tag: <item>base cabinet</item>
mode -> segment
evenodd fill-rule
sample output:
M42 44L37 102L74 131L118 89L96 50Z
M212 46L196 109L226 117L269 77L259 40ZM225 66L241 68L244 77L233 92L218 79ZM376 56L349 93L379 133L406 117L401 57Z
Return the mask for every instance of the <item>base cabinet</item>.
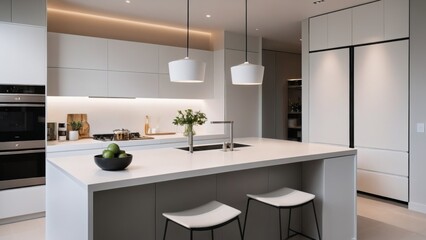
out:
M33 187L27 187L23 188L13 189L4 190L0 191L0 224L7 223L17 221L13 219L18 219L20 220L25 219L25 216L36 214L42 214L45 210L45 186L37 186Z

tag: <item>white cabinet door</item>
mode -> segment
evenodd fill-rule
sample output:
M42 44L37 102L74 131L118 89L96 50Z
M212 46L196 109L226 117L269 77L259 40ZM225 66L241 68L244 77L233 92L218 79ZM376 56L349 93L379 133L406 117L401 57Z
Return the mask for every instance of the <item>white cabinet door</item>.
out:
M340 49L310 54L310 72L309 103L309 130L310 142L314 142L349 146L349 49Z
M7 84L25 84L46 85L46 28L34 26L5 23L0 23L0 60L1 72L0 83Z
M321 15L323 16L314 17L309 19L309 41L310 51L320 50L322 49L326 49L328 45L327 32L327 25L328 19L327 15Z
M408 111L409 89L408 80L409 74L408 49L408 40L400 41L359 47L355 48L354 81L354 92L355 96L354 109L354 122L355 134L354 138L356 146L383 149L408 152Z
M409 184L408 181L408 177L385 174L378 172L363 170L358 168L357 173L357 190L361 191L382 196L402 201L408 202L408 188Z
M384 33L385 35L385 40L389 40L394 39L409 37L409 0L384 0L384 16L385 23L384 25L385 29Z
M0 21L9 22L11 22L11 0L1 0L0 3Z
M158 74L143 73L125 72L120 72L108 71L108 97L142 97L153 98L158 97L159 78Z
M158 45L134 42L115 40L108 40L108 70L117 71L137 72L154 73L158 73L158 56L159 54Z
M363 5L353 8L353 45L375 42L384 40L384 12L383 1L380 1L372 3Z
M352 45L352 9L343 10L335 12L328 14L328 25L327 29L328 33L328 48L333 48Z
M94 70L74 69L52 68L48 68L48 73L47 96L84 96L107 97L107 72L105 71Z
M12 0L12 22L26 24L44 26L47 24L46 19L46 0L30 0L32 1L24 0Z
M48 67L73 68L82 69L103 70L107 70L107 39L82 36L56 33L48 33Z
M362 148L355 146L357 149L357 159L358 163L357 167L360 169L389 174L408 177L408 153L406 152L393 151L376 149Z

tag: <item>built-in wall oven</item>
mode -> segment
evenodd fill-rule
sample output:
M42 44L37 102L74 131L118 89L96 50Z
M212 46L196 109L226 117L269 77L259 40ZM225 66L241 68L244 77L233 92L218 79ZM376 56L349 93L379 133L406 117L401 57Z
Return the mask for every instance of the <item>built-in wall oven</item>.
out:
M46 135L45 124L45 86L7 85L0 85L0 190L45 184L45 139Z

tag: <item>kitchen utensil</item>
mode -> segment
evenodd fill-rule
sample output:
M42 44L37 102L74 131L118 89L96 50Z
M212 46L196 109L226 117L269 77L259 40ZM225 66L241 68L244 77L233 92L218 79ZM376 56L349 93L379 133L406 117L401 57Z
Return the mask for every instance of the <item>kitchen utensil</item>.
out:
M129 140L130 138L130 131L126 129L116 129L113 131L114 135L114 140L118 141Z

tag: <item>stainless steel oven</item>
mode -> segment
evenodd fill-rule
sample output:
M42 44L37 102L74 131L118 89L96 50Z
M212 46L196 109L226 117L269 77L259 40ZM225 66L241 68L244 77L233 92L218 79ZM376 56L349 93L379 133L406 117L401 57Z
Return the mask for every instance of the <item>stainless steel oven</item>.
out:
M0 85L0 190L28 186L45 184L45 138L46 134L45 125L45 86L10 85Z

